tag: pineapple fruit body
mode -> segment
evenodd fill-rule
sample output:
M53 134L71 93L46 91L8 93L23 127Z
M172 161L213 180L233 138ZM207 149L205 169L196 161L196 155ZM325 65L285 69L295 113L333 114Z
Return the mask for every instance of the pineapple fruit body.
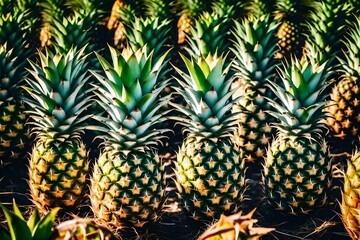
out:
M1 135L0 144L0 168L2 164L6 165L14 162L18 160L22 160L26 155L28 148L29 150L30 141L29 130L26 124L28 118L25 112L25 106L19 101L12 101L8 102L2 102L0 105L0 137Z
M244 172L244 161L241 160L241 154L238 148L229 139L218 139L216 142L211 140L202 140L198 141L194 138L188 138L183 144L178 154L176 165L177 184L180 197L186 210L196 219L206 219L219 218L222 213L226 214L236 212L240 206L243 195L245 183Z
M286 138L279 136L272 143L268 150L264 175L265 179L265 190L266 194L269 198L270 202L276 209L294 214L307 213L312 210L325 205L328 197L328 191L331 185L331 176L330 172L331 166L328 149L325 142L320 143L313 139L303 138Z
M344 183L342 195L342 201L340 206L342 218L342 220L347 231L352 239L355 240L360 238L360 210L359 206L360 198L359 192L360 186L359 176L360 178L360 153L357 149L355 152L347 163L347 168L344 177Z
M239 125L234 134L234 141L238 147L242 149L245 161L249 163L255 163L261 160L265 156L266 148L271 141L274 131L270 123L276 120L265 112L270 109L270 107L262 95L255 92L240 100L239 103L234 106L233 111L240 113L239 118ZM244 87L248 84L243 84L238 91L243 91L246 93L250 93L253 88L252 86ZM237 88L236 84L232 86ZM240 84L239 82L234 82Z
M73 207L79 204L83 198L87 188L86 178L89 170L89 165L85 146L82 142L75 140L71 141L57 142L38 141L33 148L29 165L29 180L30 192L34 202L38 208L44 211L57 206L62 207Z
M140 227L147 222L157 220L160 214L164 201L165 185L164 170L160 159L157 153L149 151L144 152L138 151L119 151L114 149L105 151L101 154L95 165L91 181L91 201L93 210L99 219L115 225L119 227L131 226Z
M338 138L342 140L354 140L358 134L360 126L360 113L358 110L359 106L359 102L358 98L360 94L360 90L358 82L358 78L354 77L347 77L342 79L334 86L332 91L330 95L331 100L328 105L328 109L330 116L326 120L327 125L329 126L332 132L333 136Z

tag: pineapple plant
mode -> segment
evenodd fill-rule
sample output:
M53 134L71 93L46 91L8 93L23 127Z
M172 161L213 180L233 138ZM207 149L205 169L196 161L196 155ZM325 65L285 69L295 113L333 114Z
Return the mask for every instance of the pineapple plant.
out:
M161 19L159 20L164 20L168 19L172 21L173 21L174 9L173 9L175 4L174 0L144 0L144 5L145 11L144 15L148 17L157 18Z
M177 153L176 170L176 181L179 197L182 201L182 205L193 218L205 220L215 218L219 218L222 213L233 213L240 207L245 187L245 174L244 163L241 152L231 139L237 120L238 115L231 113L231 108L237 99L232 100L231 96L236 90L229 90L234 77L230 70L231 64L226 64L226 57L209 54L205 60L202 56L198 56L197 61L191 60L181 54L181 56L186 66L188 73L174 67L181 77L176 79L180 87L173 87L184 99L187 104L171 103L173 107L186 116L173 116L174 120L183 125L183 132L187 133L183 142Z
M97 240L115 240L117 239L108 228L93 221L95 220L79 218L63 221L55 227L55 219L60 208L54 208L42 218L36 207L26 221L25 218L22 214L19 208L13 199L13 211L7 209L5 206L0 203L0 207L3 211L8 224L7 228L0 226L0 236L2 240L43 240L47 239L52 240L78 239Z
M253 226L257 221L257 219L253 219L252 217L256 209L254 209L249 213L243 216L241 210L239 213L233 214L229 216L221 215L219 221L209 227L197 240L258 240L263 236L275 230L274 228L255 227Z
M27 86L23 87L29 95L24 96L24 100L30 107L27 113L31 116L32 133L37 138L30 157L29 170L29 185L32 201L40 210L45 212L49 209L57 206L65 208L70 208L78 205L83 199L87 188L86 181L89 166L86 146L81 142L81 137L91 116L83 113L92 103L92 94L93 89L87 86L90 75L86 71L87 65L86 61L85 48L80 49L72 48L66 55L54 53L47 49L43 54L39 49L39 63L31 62L30 77L26 78Z
M55 218L60 208L54 208L48 213L43 217L41 218L39 211L35 208L29 218L26 221L15 201L13 199L13 211L7 209L4 205L0 203L0 207L4 214L8 225L7 229L0 225L0 238L3 240L20 240L18 239L27 240L41 240L48 239L51 235L53 226L55 225Z
M235 56L233 67L236 77L236 79L232 85L232 88L238 88L233 97L241 96L246 93L247 95L239 100L233 108L233 112L241 113L238 120L238 126L234 134L234 140L237 145L243 152L246 163L257 163L265 156L266 148L270 142L274 133L274 129L270 124L276 120L266 112L271 108L265 97L271 98L275 97L268 88L268 81L276 82L276 67L279 63L279 59L275 59L275 55L278 51L276 34L279 27L279 23L271 19L270 15L264 15L260 17L252 16L245 18L240 22L234 20L234 27L232 31L233 39L232 51Z
M116 0L114 3L108 20L107 27L110 30L114 30L114 45L121 49L125 47L126 41L125 26L131 24L135 17L140 17L144 15L144 7L142 1L136 0L137 1L121 0Z
M51 30L54 19L61 19L64 17L66 18L72 14L72 10L71 8L67 8L66 5L67 0L51 1L53 0L42 0L38 2L40 10L42 22L42 26L40 32L40 37L41 47L43 48L46 46L50 45L52 41L51 39L52 37L51 33L52 29Z
M269 202L274 208L287 214L306 214L326 204L328 197L328 191L331 186L331 170L332 160L329 154L329 149L325 140L325 125L322 121L326 116L325 106L327 94L325 90L328 85L326 81L330 72L325 63L320 64L308 54L300 60L294 59L288 64L283 64L279 71L282 83L277 84L269 82L271 91L276 95L278 101L269 98L269 104L274 108L268 112L280 121L275 124L277 131L276 137L268 148L264 167L263 178L265 193Z
M313 8L313 2L308 0L275 0L274 18L281 22L277 35L278 35L279 41L280 50L277 57L281 59L287 59L288 62L292 56L299 58L302 56L306 38L304 34L306 34L306 27L303 26L309 19L310 10Z
M229 19L237 20L240 18L244 17L245 14L246 16L245 5L243 1L231 0L217 0L219 1L214 1L212 2L211 11L219 15Z
M342 220L347 231L352 239L355 240L360 238L359 203L360 199L359 195L359 191L360 185L358 180L360 173L360 152L357 148L348 160L346 165L347 167L344 174L344 179L343 188L340 207L341 211Z
M125 31L128 43L134 52L135 52L142 48L149 54L153 51L152 56L154 63L165 54L163 53L170 49L169 43L170 35L169 37L170 29L170 21L163 19L162 20L158 17L154 18L148 17L144 18L140 17L135 17L134 21L131 22L131 24L125 27Z
M273 15L271 14L275 11L276 1L278 0L246 0L245 2L244 0L243 6L246 16L252 16L258 18L264 15Z
M222 16L216 13L203 12L198 18L193 21L193 24L190 28L190 34L186 36L188 44L185 48L188 53L192 58L196 58L198 56L202 56L206 58L208 54L213 55L216 53L220 55L228 52L229 50L228 38L230 34L230 20L226 16Z
M126 227L141 227L144 223L158 220L165 198L165 176L164 167L156 149L158 145L170 129L162 128L167 119L167 111L159 111L169 100L172 96L168 95L160 98L160 94L169 81L163 77L167 70L163 68L165 64L166 52L157 61L153 61L151 53L148 55L144 47L135 52L129 47L120 52L113 47L109 47L112 62L110 63L97 53L97 57L103 68L102 72L92 72L98 81L99 85L96 91L99 105L103 108L106 114L105 116L93 116L104 126L97 126L93 129L104 133L98 136L102 138L104 147L95 164L91 179L90 197L92 209L98 219L114 225L119 228Z
M177 22L178 36L178 44L183 44L185 41L187 33L188 34L190 34L191 30L191 26L193 26L194 22L195 19L203 12L210 11L211 9L211 1L203 0L185 0L178 4L178 8L180 8L180 14L181 14Z
M346 47L344 50L343 58L337 58L341 65L339 72L341 71L341 76L338 81L339 82L334 83L333 87L330 93L330 99L327 105L329 115L326 119L326 123L330 129L330 136L346 143L351 142L358 141L357 138L360 126L360 114L358 106L358 100L360 96L359 82L360 78L360 64L359 66L360 58L360 48L358 44L360 40L360 18L356 18L357 20L351 29L347 34L346 40L344 40L344 44Z
M346 26L346 20L350 18L352 6L342 0L321 0L323 1L314 2L312 11L310 11L308 22L305 26L307 27L306 43L305 47L316 53L321 52L317 57L320 59L316 60L321 63L325 62L334 68L338 66L338 64L336 56L340 56L342 47L343 48L341 39L344 34L345 36ZM335 74L335 69L333 69Z

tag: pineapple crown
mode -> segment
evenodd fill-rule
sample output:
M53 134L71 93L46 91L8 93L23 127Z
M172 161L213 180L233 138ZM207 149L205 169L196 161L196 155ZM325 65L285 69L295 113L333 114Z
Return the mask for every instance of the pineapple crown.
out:
M18 63L17 60L18 56L13 53L13 49L8 49L7 43L0 45L0 101L0 105L5 102L11 101L14 98L18 98L19 96L20 85L23 81L27 73L27 72L23 67L25 61Z
M29 122L34 126L33 131L39 139L44 139L50 142L55 141L65 141L73 139L78 139L85 128L84 122L91 117L85 114L85 110L92 104L92 94L93 88L87 85L90 75L85 70L87 65L86 60L87 55L83 55L86 46L77 51L74 47L66 54L55 54L47 48L45 54L40 51L38 52L40 59L39 65L29 60L32 69L28 70L32 78L26 78L29 87L25 86L23 87L30 95L24 97L26 103L33 109L28 111L33 121Z
M160 19L160 20L167 19L174 15L173 10L175 3L175 1L173 0L144 0L145 9L145 15L147 16L156 17Z
M317 51L323 52L323 62L327 60L330 65L332 59L333 59L340 49L339 45L341 37L344 33L345 21L351 13L352 8L350 4L346 3L341 3L338 1L320 1L314 3L314 9L311 11L310 18L307 24L308 31L307 38L307 47L311 48L312 46Z
M243 5L244 5L243 1L233 0L219 0L217 1L213 1L212 6L212 12L216 13L220 16L230 19L238 18L241 11L242 13L243 9Z
M175 69L183 79L175 78L181 87L174 87L177 93L183 96L188 106L175 103L170 103L180 112L187 116L185 117L175 117L173 118L185 127L185 132L189 132L191 136L201 138L212 138L216 139L220 137L230 137L234 127L237 123L238 114L229 112L232 106L241 97L231 100L231 97L237 89L230 90L230 86L234 79L230 71L231 63L226 66L225 62L226 57L209 54L206 58L199 56L197 62L186 57L180 54L187 68L189 74L186 73L174 66Z
M28 11L22 12L17 8L14 8L13 13L9 13L0 15L0 44L7 42L8 49L13 49L13 54L18 56L19 61L26 61L26 58L30 57L32 53L31 49L25 47L28 43L28 36L29 32L26 29L25 21L27 16L29 13Z
M92 71L92 73L100 83L95 92L98 97L98 103L104 109L108 116L95 116L94 118L105 125L101 126L93 127L97 130L107 133L105 145L108 147L116 148L120 150L136 149L141 150L147 149L152 146L157 145L164 136L163 133L171 130L167 129L157 129L158 125L166 120L167 110L160 113L160 109L168 102L171 97L170 95L160 98L159 96L168 81L163 79L163 72L164 60L168 52L164 53L157 61L153 63L152 52L148 55L145 50L146 46L135 52L129 47L123 49L121 53L116 49L109 46L112 63L110 63L100 55L96 54L105 75Z
M259 17L263 15L271 14L275 9L274 9L276 5L276 0L265 0L267 1L261 0L245 0L243 4L243 7L245 11L246 11L248 16L252 16L251 15L258 18Z
M281 121L274 124L282 136L289 137L307 137L309 138L320 137L323 132L324 124L322 121L326 115L325 106L325 99L328 95L327 91L323 91L330 85L327 81L331 71L325 67L327 63L319 64L306 55L300 60L292 58L290 64L284 63L281 69L279 68L280 77L282 82L278 84L269 81L269 87L278 99L279 103L273 99L267 98L274 110L268 113Z
M360 40L360 19L359 17L355 17L356 21L350 24L349 23L350 27L344 40L343 40L345 47L346 45L346 50L344 50L343 59L339 57L339 61L342 66L344 76L350 77L354 76L360 79L360 48L359 44Z
M242 20L242 22L234 21L235 26L232 31L232 35L234 36L233 45L231 49L235 56L234 67L237 77L238 77L248 82L257 89L261 87L276 74L275 70L278 63L274 56L278 50L278 39L276 35L279 26L279 22L271 20L270 15L264 15L260 17L255 17L251 16Z
M186 14L190 16L190 18L196 17L198 15L202 12L205 11L210 11L212 6L212 1L204 0L186 0L182 1L178 1L178 6L176 6L182 10L177 12L179 12L182 14Z
M220 54L224 53L228 51L228 45L226 39L229 34L229 20L225 17L215 13L204 12L195 20L194 24L191 28L191 32L187 36L186 38L189 44L186 48L187 52L194 58L201 55L205 58L209 54L214 55L216 52Z
M135 21L132 21L130 25L125 25L126 34L129 44L133 50L135 52L141 48L144 48L147 52L148 56L152 50L153 51L152 55L153 61L157 61L165 52L164 48L164 44L166 44L169 39L170 25L170 21L168 20L161 19L157 17L153 18L147 18L135 17Z
M274 11L276 18L288 19L292 19L296 21L300 21L298 20L305 17L306 19L309 14L309 12L313 7L313 1L309 0L277 0L275 5L275 9Z
M90 30L90 26L86 24L86 19L80 13L75 11L74 14L67 17L62 18L62 21L57 19L53 19L52 23L53 27L51 28L51 32L54 37L54 43L56 51L60 53L65 54L74 46L81 47L87 46L87 51L91 51L92 46L89 44L90 40L89 34L91 34Z

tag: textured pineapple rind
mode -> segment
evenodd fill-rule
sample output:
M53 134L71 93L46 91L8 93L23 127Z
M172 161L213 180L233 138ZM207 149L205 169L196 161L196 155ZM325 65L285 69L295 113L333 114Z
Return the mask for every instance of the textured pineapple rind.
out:
M176 164L177 185L182 205L195 219L208 219L219 218L222 213L229 214L237 211L243 199L245 187L245 177L244 162L242 158L240 150L228 139L220 139L216 142L204 139L200 141L190 138L184 142L179 151Z
M91 179L90 199L93 211L98 219L117 226L132 226L139 227L146 223L155 221L159 218L165 198L165 191L166 185L164 168L157 153L150 151L136 151L123 152L115 150L110 150L102 153L95 164Z
M260 159L264 156L266 152L266 148L270 142L273 137L274 133L274 128L269 124L276 120L266 112L270 107L265 100L265 98L259 94L255 93L253 97L249 97L242 99L239 103L234 106L233 111L237 112L241 112L239 119L239 124L237 128L234 132L234 142L242 149L244 156L246 162L256 162L256 160Z
M70 207L78 205L83 199L87 189L87 185L86 180L89 169L89 163L85 145L81 142L76 140L71 141L59 142L54 141L49 143L45 141L39 140L35 145L32 151L29 167L29 184L33 202L35 203L40 210L46 211L49 209L57 206L62 207Z
M330 128L332 132L332 135L341 139L352 138L358 135L358 131L360 127L360 123L359 100L360 90L357 78L345 77L335 85L330 95L331 99L327 105L327 109L329 113L329 117L326 119L326 123Z
M26 125L27 119L27 115L25 112L25 106L21 102L13 101L9 101L11 102L1 104L0 111L0 134L1 138L0 141L0 167L2 163L12 163L16 160L20 160L24 158L30 145L29 129Z
M359 205L360 199L359 195L360 181L359 182L360 174L360 153L358 149L352 157L351 160L347 162L347 167L346 172L344 176L344 186L342 194L342 201L340 206L342 218L345 227L352 239L359 239L360 235L360 210Z
M304 137L291 139L278 137L272 143L268 149L266 162L264 172L264 184L265 192L268 197L269 203L279 210L293 214L306 214L327 203L328 195L328 191L331 186L331 163L326 142L318 142L313 139L304 138Z

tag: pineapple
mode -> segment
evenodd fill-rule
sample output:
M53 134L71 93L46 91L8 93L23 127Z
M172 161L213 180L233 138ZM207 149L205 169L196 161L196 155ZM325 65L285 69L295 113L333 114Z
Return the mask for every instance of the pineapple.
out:
M246 215L242 215L242 212L237 213L229 216L221 215L220 220L205 231L197 240L257 240L261 237L275 230L274 228L253 227L253 224L257 222L257 220L252 218L256 208Z
M358 99L360 99L360 91L359 87L360 75L360 48L358 43L360 42L360 18L357 18L357 21L353 24L353 28L348 33L345 41L346 49L344 52L344 58L337 58L340 61L342 74L340 80L334 84L333 88L330 94L330 100L327 105L328 105L329 116L326 119L326 123L329 127L331 131L329 135L347 143L358 140L357 138L360 126L360 114L358 106Z
M301 57L303 52L303 48L305 44L305 39L306 29L303 25L306 23L309 18L310 11L313 7L312 5L312 1L308 0L276 0L274 15L275 19L280 20L282 23L279 29L278 34L280 51L277 58L286 59L288 62L292 56L299 58Z
M175 67L182 79L176 79L180 86L174 88L184 99L187 105L171 103L179 112L183 113L186 117L178 116L172 118L184 126L184 132L188 133L177 153L176 170L176 183L182 204L186 210L195 219L201 219L208 220L214 218L219 218L222 213L233 213L238 209L242 199L245 186L244 172L244 162L239 148L233 143L231 136L237 122L237 114L232 114L230 110L237 99L231 100L231 95L237 90L230 91L230 87L234 78L230 71L230 64L225 64L226 57L209 54L205 60L202 56L198 56L197 61L191 60L181 55L189 73L186 73Z
M191 26L193 26L194 21L197 17L199 15L203 12L208 11L211 9L211 1L205 0L183 0L180 5L181 11L181 15L177 22L178 34L178 44L183 44L185 41L186 35L191 33Z
M80 139L90 116L83 113L92 103L92 88L87 86L90 75L86 75L86 57L84 53L85 47L77 51L73 47L66 55L56 54L47 49L45 53L39 52L40 59L38 65L31 61L30 77L25 80L30 87L24 87L28 94L24 97L25 101L31 108L28 112L32 120L32 132L36 137L36 142L31 154L29 168L29 184L32 200L40 210L46 212L50 208L57 206L65 208L77 206L83 199L87 188L86 181L89 166L86 147Z
M285 65L279 70L282 83L277 84L270 82L270 88L279 100L268 99L273 109L269 113L280 120L275 126L278 131L276 137L268 148L263 176L263 181L266 195L269 201L276 209L288 214L306 214L326 204L328 196L328 191L331 186L331 160L326 142L324 138L326 129L322 121L327 114L324 110L326 94L325 90L328 85L326 81L330 72L325 66L327 64L319 64L312 58L307 55L300 60L293 58L289 65Z
M163 79L166 53L153 63L152 56L147 54L145 48L141 48L134 53L128 46L121 53L110 46L111 64L97 53L97 56L103 68L101 73L92 72L100 85L97 90L98 101L108 116L94 116L105 126L98 126L93 129L106 132L100 136L104 141L104 148L95 164L93 173L91 177L91 185L90 196L92 208L98 219L114 225L119 228L126 227L140 227L146 223L157 220L165 199L165 187L164 168L162 161L157 153L156 148L169 129L165 129L160 124L165 124L167 112L159 111L170 99L170 95L160 98L159 95L167 84L168 80Z
M268 92L267 81L275 82L276 70L279 61L273 57L278 51L276 34L280 23L271 20L270 15L264 15L258 18L252 16L245 18L242 22L234 21L234 27L232 33L234 39L232 48L231 49L235 56L234 65L234 69L237 79L233 84L233 88L237 87L238 89L234 96L236 97L245 93L249 93L244 98L240 99L234 107L233 112L240 112L239 124L234 134L234 141L243 152L245 161L249 163L257 163L265 156L266 148L270 142L274 133L274 129L270 126L274 119L266 112L270 107L265 97L274 98L270 90Z
M360 186L359 182L360 170L360 152L357 148L351 157L351 158L347 163L347 167L346 171L344 175L344 182L342 195L342 199L340 207L342 216L342 220L347 231L352 239L356 240L360 238L360 224L359 215L360 217L359 208L359 204L360 200L359 191Z

